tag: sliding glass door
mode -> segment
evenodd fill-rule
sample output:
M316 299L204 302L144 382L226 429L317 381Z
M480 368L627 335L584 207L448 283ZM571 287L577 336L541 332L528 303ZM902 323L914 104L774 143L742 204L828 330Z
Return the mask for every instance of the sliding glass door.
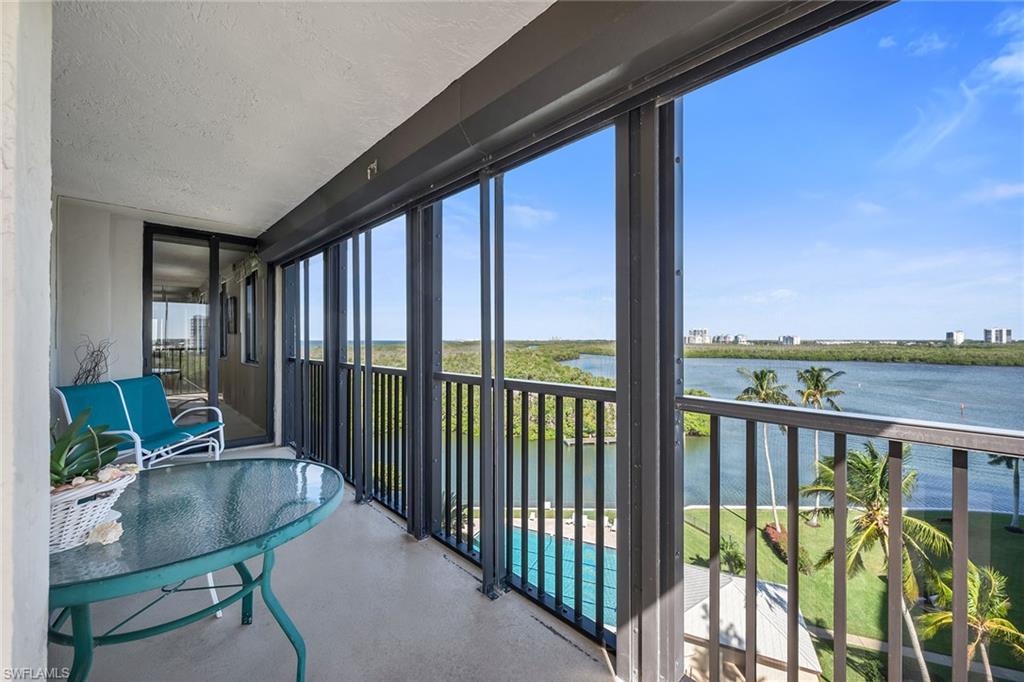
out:
M194 406L217 405L223 413L226 439L232 446L268 440L269 347L267 330L268 270L255 254L255 241L242 238L147 224L144 272L144 372L161 378L173 417ZM191 418L207 419L203 412L184 416L182 423Z

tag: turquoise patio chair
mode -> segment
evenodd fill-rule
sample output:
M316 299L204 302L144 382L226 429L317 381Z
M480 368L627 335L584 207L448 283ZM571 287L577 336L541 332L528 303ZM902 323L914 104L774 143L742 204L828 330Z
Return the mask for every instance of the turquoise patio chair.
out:
M125 436L130 439L119 448L124 456L133 456L139 468L151 468L178 455L204 453L218 460L224 449L224 425L221 411L217 407L207 406L189 408L172 419L162 383L156 375L138 378L84 385L56 387L55 391L60 398L68 424L72 423L75 417L86 409L92 409L87 426L105 425L114 433ZM217 420L196 424L178 425L178 421L183 415L200 411L212 412ZM214 604L219 601L212 574L207 573L206 580L210 596ZM222 611L216 611L216 618L222 618Z
M113 381L89 385L57 387L68 423L86 408L92 409L88 425L106 424L113 431L130 439L120 448L125 455L133 455L139 468L150 468L182 454L205 454L217 460L224 449L224 425L221 411L216 406L191 407L172 419L162 383L156 375L137 378ZM183 415L199 411L211 412L215 420L194 424L178 424Z

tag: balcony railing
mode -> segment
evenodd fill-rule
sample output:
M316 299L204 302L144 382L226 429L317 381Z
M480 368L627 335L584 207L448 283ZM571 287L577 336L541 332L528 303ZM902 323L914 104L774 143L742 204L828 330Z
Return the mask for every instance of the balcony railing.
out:
M847 526L849 509L847 457L850 436L887 441L888 527L902 528L904 515L903 484L904 445L914 444L949 449L952 463L952 521L953 629L952 658L954 671L968 671L968 637L967 586L968 564L968 453L976 453L1024 457L1024 433L1013 431L794 408L688 396L676 399L678 410L710 416L710 471L709 586L719 585L722 571L720 514L723 419L739 420L745 427L745 563L747 567L745 589L747 596L757 594L757 517L757 424L778 425L786 430L786 516L788 523L786 555L795 559L788 561L786 587L786 667L789 680L799 676L799 640L800 616L799 523L801 494L799 465L801 429L834 434L834 505L833 560L834 680L842 682L846 679L847 637ZM887 594L887 680L907 679L903 672L904 642L903 561L888 561L887 567ZM711 680L718 680L722 656L720 641L721 593L713 588L709 590L707 664ZM757 599L747 598L742 642L757 643ZM886 541L888 557L903 557L903 533L889 533ZM756 669L758 647L747 645L743 654L747 680Z
M504 418L505 506L504 510L506 585L613 649L616 617L615 389L508 379L504 381ZM858 512L848 498L847 453L858 438L884 440L889 478L887 513L891 527L903 526L905 503L901 486L905 443L949 450L952 482L953 662L956 669L967 670L968 458L985 454L1024 457L1024 432L895 419L686 396L675 401L678 411L709 415L708 586L719 585L723 576L721 511L723 446L741 438L746 471L743 489L745 594L758 594L758 426L780 426L786 433L786 556L797 557L801 550L799 517L808 510L800 479L801 432L830 433L835 460L833 550L838 558L846 555L849 514ZM479 564L480 494L482 479L479 433L480 376L439 372L433 377L440 394L440 444L441 478L434 492L442 501L437 539ZM372 497L401 515L407 511L406 370L388 367L372 368L373 448L366 458L372 468ZM324 452L326 422L319 408L324 399L323 362L304 361L305 404L312 408L304 456L325 458L349 475L352 470L353 365L339 364L339 435L334 456ZM800 673L800 566L795 559L786 566L785 667L791 680ZM848 604L846 562L833 561L834 680L845 680ZM721 591L708 589L705 657L700 664L711 681L719 679L723 661ZM888 679L903 679L904 647L902 590L887 590ZM758 599L745 599L744 613L731 636L745 643L757 643ZM742 646L738 654L749 672L762 661L757 646ZM887 565L887 584L901 586L903 563L895 560ZM886 539L888 555L902 556L903 535L896 533ZM724 429L731 421L743 426Z

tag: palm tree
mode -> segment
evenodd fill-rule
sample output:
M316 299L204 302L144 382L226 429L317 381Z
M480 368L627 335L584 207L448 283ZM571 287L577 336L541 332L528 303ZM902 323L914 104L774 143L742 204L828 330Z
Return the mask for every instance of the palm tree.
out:
M990 455L989 463L997 466L1001 465L1013 471L1013 513L1011 522L1007 529L1016 532L1021 532L1020 517L1021 486L1020 469L1020 458L1009 456L1002 456Z
M736 370L749 381L751 385L747 387L737 396L736 400L777 405L793 405L792 401L787 395L788 386L778 384L777 372L771 369L763 369L751 371L743 367ZM773 517L776 531L781 533L782 528L779 519L774 479L769 449L767 422L762 422L764 447L764 451L767 467Z
M798 380L804 387L799 393L800 401L803 406L810 406L815 409L822 409L826 404L835 411L842 411L834 399L845 392L830 386L834 381L846 373L842 371L833 372L830 368L812 366L804 370L798 370L797 375ZM816 494L814 508L811 516L808 521L808 526L817 527L819 523L820 494ZM814 430L814 462L816 471L820 463L819 444L819 430Z
M973 661L976 652L980 651L987 681L992 682L993 678L988 652L989 644L993 641L1005 642L1018 656L1024 656L1024 634L1007 617L1011 604L1007 594L1007 578L990 566L978 567L969 562L967 580L967 610L968 626L971 638L968 645L968 660ZM919 619L922 637L930 638L942 629L952 627L953 623L952 605L953 595L951 570L947 570L940 576L936 576L932 582L937 594L937 603L943 610L923 614Z
M886 567L891 559L889 555L889 457L878 450L873 443L867 442L864 451L850 450L847 460L847 493L852 525L847 541L846 560L848 574L852 576L865 569L864 556L878 545L881 549ZM947 555L953 546L947 535L927 522L904 514L902 528L902 615L922 677L925 682L930 680L917 633L907 603L915 601L921 592L916 569L930 570L930 555ZM820 493L832 501L832 506L823 508L820 512L828 517L834 514L835 497L834 478L835 456L823 458L814 482L802 489L803 494ZM917 480L917 471L909 470L904 474L901 486L903 498L907 500L911 497ZM835 560L834 550L829 548L818 563L819 568ZM904 462L908 459L909 448L904 446Z

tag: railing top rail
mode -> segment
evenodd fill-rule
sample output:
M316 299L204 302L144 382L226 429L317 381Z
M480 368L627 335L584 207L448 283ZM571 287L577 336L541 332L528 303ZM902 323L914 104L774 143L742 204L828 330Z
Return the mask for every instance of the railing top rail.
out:
M505 378L504 387L511 390L572 398L578 398L603 402L616 402L616 392L614 388L517 379ZM447 372L434 372L434 380L477 385L481 385L482 381L481 376L468 374Z
M853 413L817 410L808 408L771 405L693 396L676 397L676 407L683 411L804 428L864 437L874 437L905 442L996 454L1024 457L1024 431L958 424L893 418Z

